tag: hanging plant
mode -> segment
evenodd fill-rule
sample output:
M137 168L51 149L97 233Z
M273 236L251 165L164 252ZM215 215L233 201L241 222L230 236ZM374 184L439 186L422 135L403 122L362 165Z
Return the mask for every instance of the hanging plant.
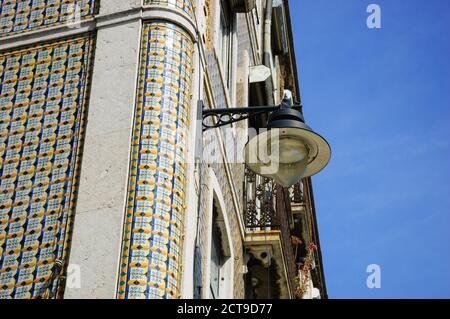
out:
M299 267L298 272L297 280L296 299L302 299L308 290L308 286L310 281L310 271L314 263L314 251L317 250L317 246L313 243L310 243L307 248L308 252L303 265Z

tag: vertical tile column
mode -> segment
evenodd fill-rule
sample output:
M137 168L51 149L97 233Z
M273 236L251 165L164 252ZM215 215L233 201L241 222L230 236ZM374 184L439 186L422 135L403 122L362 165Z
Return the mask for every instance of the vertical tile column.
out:
M124 227L122 259L118 292L118 298L179 298L180 273L186 190L186 148L191 104L192 64L194 52L194 44L191 36L178 25L168 21L153 21L144 22L141 47L141 62L139 74L138 95L132 143L128 203ZM165 1L158 1L160 6Z

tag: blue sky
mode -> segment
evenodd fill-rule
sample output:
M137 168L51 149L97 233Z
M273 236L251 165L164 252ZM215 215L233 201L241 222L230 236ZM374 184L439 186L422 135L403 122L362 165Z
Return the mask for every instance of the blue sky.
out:
M450 30L450 0L291 0L291 10L302 99L307 123L329 140L333 150L332 160L326 169L313 178L315 197L329 298L450 298ZM366 266L378 263L381 267L381 289L368 289L366 285ZM371 2L381 6L382 29L368 29L366 8Z

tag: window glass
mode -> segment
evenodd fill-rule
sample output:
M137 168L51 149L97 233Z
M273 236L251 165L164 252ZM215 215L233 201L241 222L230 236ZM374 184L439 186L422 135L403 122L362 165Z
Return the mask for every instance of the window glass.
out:
M230 11L225 1L221 1L220 10L220 16L218 32L218 41L217 46L219 57L221 64L224 77L227 87L229 87L230 78L231 56L231 18Z
M217 228L215 224L213 224L212 238L211 253L211 274L210 283L211 293L211 297L215 299L219 298L219 285L220 281L221 259L221 253L222 249L221 248L219 234Z
M211 298L218 299L220 295L220 283L221 277L222 267L224 263L224 259L223 248L221 243L220 232L217 222L217 216L218 214L215 201L213 201L213 221L212 225L211 254L210 282Z

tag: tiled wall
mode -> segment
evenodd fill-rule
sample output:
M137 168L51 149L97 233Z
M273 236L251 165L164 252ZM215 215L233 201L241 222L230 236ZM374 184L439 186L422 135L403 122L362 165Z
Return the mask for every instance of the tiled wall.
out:
M94 14L96 9L96 0L0 0L0 39L9 35L59 24L76 22Z
M55 260L66 261L68 256L76 194L89 82L92 61L93 39L91 35L0 54L0 238L0 298L31 298L42 297L48 293L47 289Z
M138 98L134 128L135 133L132 140L132 153L129 186L129 198L124 230L123 249L118 298L175 298L179 296L179 284L184 214L185 208L186 169L185 156L191 99L192 66L193 42L189 35L176 25L168 22L150 22L144 24L141 48L141 64L139 74Z

